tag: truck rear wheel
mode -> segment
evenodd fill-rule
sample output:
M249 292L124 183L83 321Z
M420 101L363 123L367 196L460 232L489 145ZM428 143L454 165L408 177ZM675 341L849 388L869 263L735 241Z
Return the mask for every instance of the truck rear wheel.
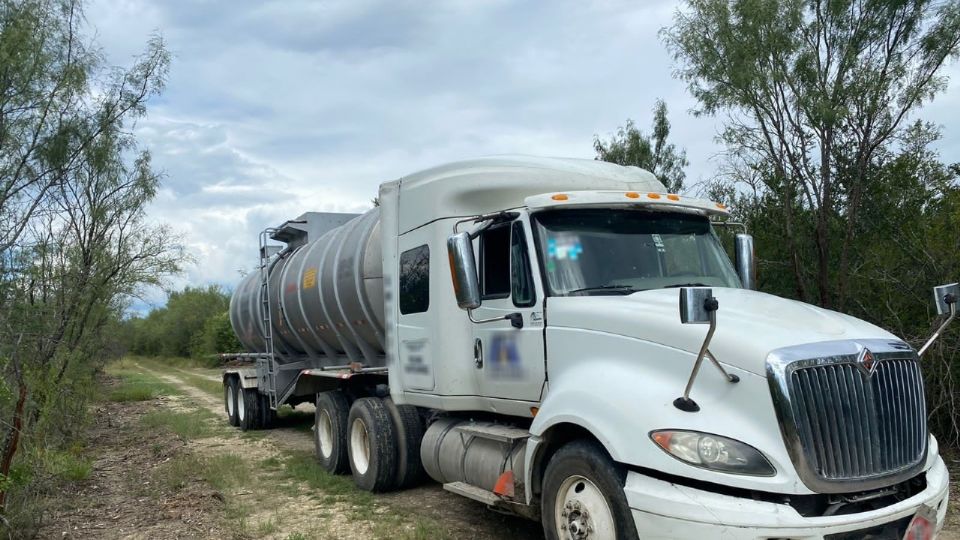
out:
M625 539L638 540L638 535L623 489L626 476L626 470L613 462L605 450L597 442L581 440L570 443L557 451L548 463L544 477L542 507L541 513L544 530L549 540L575 538L605 540Z
M260 423L259 401L257 398L259 394L256 388L250 389L246 389L238 386L237 402L238 404L238 425L242 431L259 429Z
M350 406L347 397L340 391L319 392L316 397L316 404L314 433L315 453L318 460L325 470L333 474L343 474L350 470L347 447L348 419L350 412Z
M390 397L383 400L393 419L396 430L397 448L397 472L396 485L397 489L402 489L416 485L423 480L425 473L420 454L420 448L425 431L424 422L417 408L410 405L395 405Z
M238 426L239 422L237 414L237 392L238 382L235 377L230 376L224 383L224 393L225 407L228 419L228 423L232 426Z
M390 414L382 399L369 397L356 400L351 407L348 419L348 452L350 465L355 483L361 489L373 492L386 491L394 487L397 474L397 442L396 431Z

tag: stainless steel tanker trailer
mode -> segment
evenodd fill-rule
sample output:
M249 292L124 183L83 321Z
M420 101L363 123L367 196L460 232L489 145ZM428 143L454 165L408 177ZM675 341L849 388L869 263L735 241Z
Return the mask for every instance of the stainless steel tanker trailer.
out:
M918 349L881 328L842 314L754 291L755 272L752 237L736 233L731 262L715 230L736 226L722 204L670 193L649 171L586 160L502 156L447 164L380 185L379 206L361 215L307 213L260 235L260 268L238 284L229 307L232 325L246 351L236 356L249 362L223 372L225 409L230 422L244 430L270 427L281 404L314 403L316 458L329 473L351 473L360 488L371 491L402 489L431 478L449 490L500 511L541 520L548 538L929 538L943 525L949 480L934 437L927 432L921 357L940 332ZM960 288L953 284L935 288L933 298L944 328L954 317Z

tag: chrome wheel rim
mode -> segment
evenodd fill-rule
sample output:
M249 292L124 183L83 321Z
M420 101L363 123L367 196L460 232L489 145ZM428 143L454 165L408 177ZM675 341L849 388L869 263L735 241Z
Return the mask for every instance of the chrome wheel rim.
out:
M559 538L573 540L616 539L616 530L614 517L604 494L590 479L574 474L563 481L558 491L554 510L556 526Z
M233 394L230 385L227 385L225 388L224 394L226 402L227 410L229 416L232 417L234 416L234 403Z
M238 418L241 421L243 421L245 417L245 405L243 397L243 390L237 386L236 394L236 398Z
M370 458L370 447L368 431L362 420L358 418L351 424L351 434L350 438L351 458L355 472L361 475L365 474L369 468Z
M317 427L316 431L319 443L321 454L325 459L331 456L333 448L333 436L332 421L327 410L317 411Z

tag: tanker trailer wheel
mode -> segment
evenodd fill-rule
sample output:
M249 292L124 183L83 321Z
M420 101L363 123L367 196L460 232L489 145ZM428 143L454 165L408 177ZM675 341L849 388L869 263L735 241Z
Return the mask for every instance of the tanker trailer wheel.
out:
M315 452L317 459L325 470L333 474L342 474L348 472L350 468L347 448L348 444L348 419L350 412L350 403L342 391L319 392L316 397L316 404L314 434Z
M612 461L606 451L597 442L582 440L570 443L558 450L549 461L544 476L541 514L544 530L548 539L587 539L591 540L638 539L638 534L623 489L626 477L626 470Z
M259 425L259 429L269 429L275 426L276 419L276 411L270 407L270 399L268 395L258 393L257 397L258 401Z
M260 419L259 402L258 397L259 393L256 388L243 388L238 386L238 392L237 396L238 404L238 418L240 430L245 431L259 429L260 425Z
M396 489L402 489L414 486L424 480L425 472L420 455L420 448L425 430L424 422L417 408L410 405L395 405L390 397L383 400L394 422L397 440L397 468Z
M228 423L232 426L238 426L239 422L237 414L237 401L236 397L238 382L235 377L231 376L224 382L224 394L226 413L227 411Z
M368 397L356 400L351 407L348 419L348 456L355 483L360 489L373 492L385 491L394 487L397 474L397 444L396 431L390 414L384 402L379 398Z

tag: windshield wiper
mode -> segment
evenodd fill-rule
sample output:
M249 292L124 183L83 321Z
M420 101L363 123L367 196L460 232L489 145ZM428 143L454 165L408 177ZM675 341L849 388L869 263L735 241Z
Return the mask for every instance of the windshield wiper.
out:
M669 285L662 288L670 288L691 287L705 287L709 285L702 283L685 283L683 284L677 284Z
M604 285L600 286L588 287L573 290L566 293L568 295L577 293L588 292L612 292L624 294L631 294L641 290L627 285Z

